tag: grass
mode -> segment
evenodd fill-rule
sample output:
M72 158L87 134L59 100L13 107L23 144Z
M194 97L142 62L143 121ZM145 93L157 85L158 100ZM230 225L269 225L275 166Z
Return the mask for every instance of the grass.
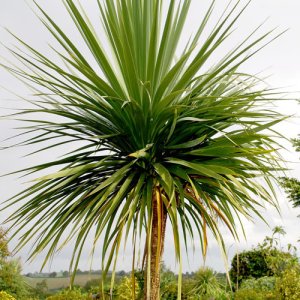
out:
M49 278L50 277L44 278L38 278L24 277L27 284L28 284L32 287L35 288L37 283L41 282L46 279L47 285L49 290L55 290L68 287L70 282L70 278L69 277L65 277ZM100 275L94 274L80 274L75 277L75 279L74 284L83 287L89 280L98 279L99 279L100 282Z

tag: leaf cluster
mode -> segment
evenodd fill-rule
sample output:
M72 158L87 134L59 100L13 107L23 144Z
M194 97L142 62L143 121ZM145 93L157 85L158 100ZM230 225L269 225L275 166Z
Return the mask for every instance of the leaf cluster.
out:
M300 182L298 179L294 178L285 177L281 177L280 180L280 184L283 189L284 189L288 196L289 200L293 203L293 207L299 207L300 205Z
M9 294L4 291L0 291L0 299L3 300L15 300L15 298Z

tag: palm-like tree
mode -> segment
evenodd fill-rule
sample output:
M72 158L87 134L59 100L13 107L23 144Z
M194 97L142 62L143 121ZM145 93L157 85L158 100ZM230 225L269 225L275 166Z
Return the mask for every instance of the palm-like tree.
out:
M195 280L194 285L192 290L190 291L191 297L191 299L195 300L198 299L204 300L211 299L216 299L221 298L222 300L222 292L224 295L225 288L223 288L218 279L215 273L212 269L203 267L205 268L201 268L194 274Z
M234 25L246 7L239 8L239 3L229 6L211 32L203 38L213 9L214 0L202 19L195 34L180 54L178 48L191 1L133 0L116 1L99 0L98 5L106 39L99 37L84 11L71 0L63 0L91 55L85 56L76 44L40 6L41 20L59 44L55 50L64 64L58 64L18 38L28 55L19 50L10 50L27 67L23 68L4 66L11 72L29 84L37 96L31 102L33 108L19 112L23 121L30 122L25 131L29 134L23 145L40 145L46 141L47 145L37 151L49 150L70 143L71 151L62 158L22 170L29 174L56 167L58 171L38 178L31 186L10 200L9 204L21 203L17 211L8 218L15 235L21 235L17 251L32 239L36 240L31 257L35 256L46 249L45 263L63 246L73 238L75 242L70 267L76 270L85 241L94 227L94 248L100 237L104 236L102 258L104 274L115 265L122 239L132 238L134 268L139 246L144 239L145 299L159 299L159 273L167 222L171 225L176 256L179 263L179 284L181 280L181 245L188 246L188 237L200 239L204 256L208 245L208 230L216 238L223 250L225 246L220 231L220 223L224 223L233 236L237 237L236 228L240 214L249 217L253 212L260 216L258 209L265 202L276 206L272 193L272 172L280 168L276 151L278 147L274 139L278 134L270 128L282 119L281 115L270 110L269 104L279 96L274 91L264 87L257 77L238 72L238 68L270 40L269 33L254 38L252 33L210 68L207 62L229 37ZM31 227L24 227L30 221Z

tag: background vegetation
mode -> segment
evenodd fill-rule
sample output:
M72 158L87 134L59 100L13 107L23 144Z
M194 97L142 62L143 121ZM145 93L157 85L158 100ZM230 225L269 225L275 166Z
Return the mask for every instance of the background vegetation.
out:
M271 236L267 236L262 242L252 249L240 253L234 256L231 263L230 275L231 281L228 281L226 274L217 273L209 268L201 268L196 272L183 274L183 285L181 295L182 299L189 300L227 300L296 300L300 298L300 267L296 252L296 246L290 245L284 250L280 245L280 239L285 233L281 227L275 227ZM55 272L57 277L53 279L53 273L30 274L22 275L19 261L11 257L6 244L5 230L0 230L1 259L0 272L0 300L81 300L94 299L98 296L102 299L109 299L110 294L117 300L133 300L133 285L135 299L143 299L143 280L144 272L136 271L133 277L130 272L117 271L114 290L110 290L109 282L104 287L104 295L99 295L101 272L96 270L91 274L79 270L75 280L75 287L71 291L68 287L70 280L68 272ZM160 300L177 300L177 294L178 276L169 269L164 264L161 269ZM111 281L108 276L107 281Z

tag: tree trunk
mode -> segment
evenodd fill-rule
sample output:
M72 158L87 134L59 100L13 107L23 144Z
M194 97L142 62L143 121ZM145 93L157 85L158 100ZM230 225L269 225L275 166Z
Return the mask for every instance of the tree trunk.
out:
M160 294L160 278L161 260L163 252L164 246L165 235L167 216L167 211L162 201L160 193L159 188L155 188L153 192L153 196L152 209L153 213L152 228L151 243L150 252L151 250L150 259L150 293L147 293L147 271L148 265L146 264L145 272L144 291L144 300L159 300ZM146 262L148 261L148 252L146 258Z

